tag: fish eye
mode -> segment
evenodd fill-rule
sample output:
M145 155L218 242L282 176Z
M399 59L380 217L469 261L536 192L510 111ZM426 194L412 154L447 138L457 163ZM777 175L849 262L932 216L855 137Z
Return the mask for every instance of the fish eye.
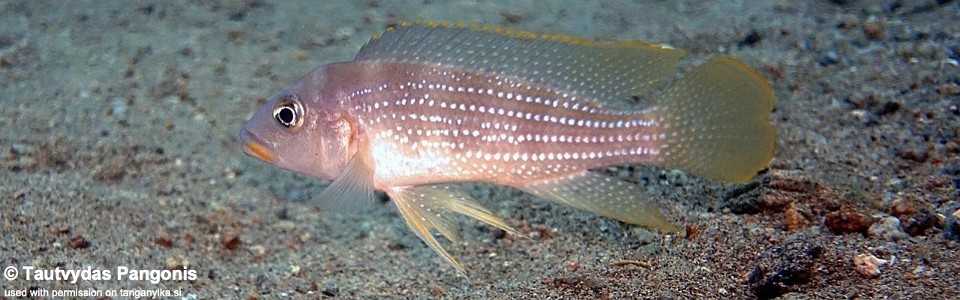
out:
M293 128L298 127L302 124L303 114L303 108L301 103L297 97L290 94L289 96L285 96L280 99L274 109L273 114L276 121L282 126L286 128Z

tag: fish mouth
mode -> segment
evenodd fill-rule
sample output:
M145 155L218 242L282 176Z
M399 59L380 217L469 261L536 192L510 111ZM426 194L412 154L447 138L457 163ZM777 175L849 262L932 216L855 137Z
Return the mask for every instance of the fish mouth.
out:
M248 155L269 163L275 162L276 158L260 140L246 129L242 129L238 137L243 144L243 152Z

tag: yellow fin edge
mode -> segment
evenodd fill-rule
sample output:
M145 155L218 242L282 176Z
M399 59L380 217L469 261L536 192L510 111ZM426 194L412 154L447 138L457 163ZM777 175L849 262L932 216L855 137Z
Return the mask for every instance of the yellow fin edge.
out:
M487 24L473 23L468 24L461 21L456 22L418 19L412 22L408 21L402 21L396 26L390 26L385 29L385 32L397 31L397 27L423 26L428 27L453 28L460 28L497 34L528 41L541 40L560 42L574 45L607 47L630 48L656 49L673 50L673 47L667 45L655 44L637 40L599 40L567 35L534 32ZM371 36L371 40L376 40L380 38L382 34L375 34Z

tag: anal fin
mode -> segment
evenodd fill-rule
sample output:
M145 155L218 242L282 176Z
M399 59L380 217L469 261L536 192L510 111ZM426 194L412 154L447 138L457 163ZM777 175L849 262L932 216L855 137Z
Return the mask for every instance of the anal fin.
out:
M678 232L682 229L668 221L653 202L641 198L643 192L639 186L622 180L592 172L585 172L577 175L516 187L531 194L565 205L589 211L600 215L627 223L634 224L669 232Z
M430 230L435 230L452 242L457 243L460 239L460 232L458 224L451 218L453 212L462 214L481 221L515 235L519 235L519 233L494 214L477 203L467 194L452 186L446 185L435 185L433 186L399 187L387 189L386 192L394 202L408 225L425 243L462 274L466 274L464 267L446 251L432 234Z

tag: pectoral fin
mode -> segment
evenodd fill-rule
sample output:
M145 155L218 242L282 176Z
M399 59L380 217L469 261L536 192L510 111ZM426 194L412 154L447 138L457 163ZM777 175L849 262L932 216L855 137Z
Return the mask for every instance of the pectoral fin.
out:
M536 183L525 186L517 186L522 190L537 196L562 204L589 211L610 218L630 223L665 231L680 232L681 228L669 222L654 203L641 199L642 189L635 184L592 172L585 172L573 176Z
M348 163L344 171L325 189L318 195L313 198L313 201L318 204L324 209L342 213L356 213L361 211L375 202L376 196L374 185L374 171L372 165L358 153Z
M458 224L451 218L453 212L462 214L476 219L513 234L518 235L519 233L510 227L501 219L475 202L469 195L452 186L422 186L418 187L399 187L388 189L387 193L396 205L407 224L424 242L444 259L462 273L466 275L464 267L446 251L429 231L435 230L452 242L460 242L460 230Z

